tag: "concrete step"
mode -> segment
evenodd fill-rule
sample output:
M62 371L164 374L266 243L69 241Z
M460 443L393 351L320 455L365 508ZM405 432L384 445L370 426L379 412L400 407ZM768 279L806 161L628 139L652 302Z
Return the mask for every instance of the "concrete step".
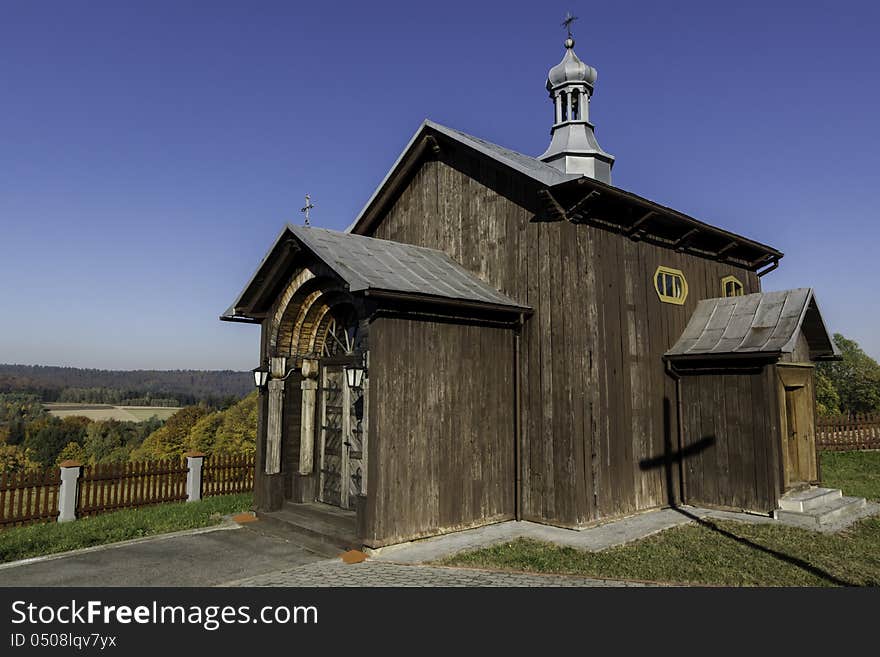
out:
M781 522L810 529L819 530L845 523L847 519L859 516L866 506L866 498L840 497L827 502L822 506L804 511L792 511L781 509L774 510L774 517Z
M362 543L356 536L356 525L354 514L331 508L316 510L316 505L302 505L287 503L279 510L270 512L257 512L258 518L276 531L285 531L302 539L303 543L332 552L334 557L341 551L362 548Z
M789 493L782 497L779 502L780 510L802 512L820 508L842 497L842 493L840 489L835 489L816 487L812 487L807 489Z
M318 555L330 558L338 556L342 550L337 546L318 538L308 533L300 531L294 525L267 515L258 513L257 521L244 525L243 528L261 535L283 540L291 544L297 548L301 548Z

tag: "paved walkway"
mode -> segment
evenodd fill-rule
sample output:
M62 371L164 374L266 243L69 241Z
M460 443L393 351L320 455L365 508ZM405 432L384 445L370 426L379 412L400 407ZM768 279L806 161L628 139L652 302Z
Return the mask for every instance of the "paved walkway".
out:
M411 565L369 560L358 564L346 564L337 558L228 583L220 586L249 587L643 587L651 584L637 582L594 579L570 576L529 574L475 569Z
M251 530L247 526L226 528L175 535L151 537L130 542L77 551L66 555L57 555L25 563L0 565L0 587L18 586L214 586L231 580L273 572L293 566L325 560L326 556L319 556L288 540Z
M423 563L436 561L462 551L480 548L521 538L529 538L590 551L598 551L628 543L677 526L695 522L695 518L714 518L756 523L776 523L771 517L688 507L683 507L681 511L672 509L652 511L579 530L567 529L525 521L521 522L510 521L370 551L371 559L399 563Z

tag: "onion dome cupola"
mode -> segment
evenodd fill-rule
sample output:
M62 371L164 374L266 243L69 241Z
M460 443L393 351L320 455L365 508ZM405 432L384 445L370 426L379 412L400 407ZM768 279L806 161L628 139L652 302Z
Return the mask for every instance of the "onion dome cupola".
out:
M589 120L589 104L597 77L597 70L581 61L573 50L574 41L570 32L564 44L566 51L562 61L549 70L546 86L555 109L554 121L551 131L551 142L547 150L537 158L566 173L579 174L610 184L614 157L602 150L596 139L593 126ZM568 17L565 24L568 28L573 17Z

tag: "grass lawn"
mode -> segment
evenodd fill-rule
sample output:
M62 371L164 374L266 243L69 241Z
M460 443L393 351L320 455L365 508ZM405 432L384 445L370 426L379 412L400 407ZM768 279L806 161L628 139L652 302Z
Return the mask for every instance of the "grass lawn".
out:
M751 586L832 586L837 585L880 586L880 517L861 520L846 531L828 535L782 525L756 524L711 520L672 529L627 545L594 553L523 539L453 556L441 562L445 565L493 568L544 573L574 574L591 577L632 579L691 584ZM839 452L822 454L823 484L841 489L848 495L880 499L880 452Z
M210 497L198 502L161 504L137 509L124 510L76 520L72 522L37 524L0 530L0 563L158 534L213 525L220 523L223 515L249 510L253 502L253 494L242 494Z
M880 500L880 451L862 452L826 452L821 454L821 474L824 485L833 488L840 488L845 495L860 497L876 500Z

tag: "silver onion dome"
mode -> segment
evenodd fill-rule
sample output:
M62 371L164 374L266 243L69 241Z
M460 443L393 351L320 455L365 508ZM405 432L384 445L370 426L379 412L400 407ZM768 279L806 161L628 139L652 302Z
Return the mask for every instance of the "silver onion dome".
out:
M547 89L550 90L560 85L571 83L584 83L589 86L591 91L597 77L597 70L581 61L573 50L574 39L568 38L565 42L566 52L561 62L548 71Z

